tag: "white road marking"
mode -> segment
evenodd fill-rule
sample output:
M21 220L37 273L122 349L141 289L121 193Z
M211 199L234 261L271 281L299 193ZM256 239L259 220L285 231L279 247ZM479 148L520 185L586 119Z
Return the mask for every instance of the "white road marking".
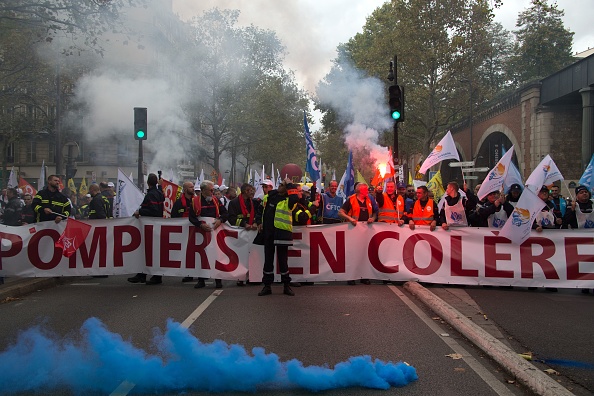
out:
M189 328L200 316L208 307L224 290L215 290L211 295L196 308L180 325L185 328ZM127 395L134 388L135 384L129 381L125 380L109 395L112 396L123 396Z
M442 337L443 330L430 318L413 302L403 293L396 286L390 285L389 288L443 341L456 353L462 356L463 359L468 365L474 371L499 395L509 396L514 395L507 387L479 362L461 345L452 337Z

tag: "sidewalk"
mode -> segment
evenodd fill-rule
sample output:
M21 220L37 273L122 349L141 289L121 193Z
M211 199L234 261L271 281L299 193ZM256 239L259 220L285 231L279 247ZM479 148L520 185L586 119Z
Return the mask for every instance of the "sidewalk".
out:
M31 278L9 277L4 277L4 284L0 284L0 303L5 302L5 299L18 298L36 291L49 288L55 286L64 282L66 278L62 277L50 278Z

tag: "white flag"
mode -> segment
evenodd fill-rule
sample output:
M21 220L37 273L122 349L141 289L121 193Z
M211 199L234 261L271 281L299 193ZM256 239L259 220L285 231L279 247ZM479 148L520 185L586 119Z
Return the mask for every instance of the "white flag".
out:
M114 201L114 217L118 218L127 217L131 217L135 211L139 208L144 198L143 194L127 175L120 169L118 169L118 178L116 188L116 195Z
M254 170L254 186L256 189L254 196L254 198L258 199L262 199L264 196L263 189L261 185L261 182L265 179L259 175L257 171ZM264 171L263 170L262 175L263 176L264 175Z
M436 146L433 150L424 161L418 173L425 174L426 171L434 165L444 160L449 159L453 159L460 160L454 141L450 132L448 132Z
M277 184L276 180L275 179L275 173L274 164L272 163L271 180L274 186L278 185Z
M14 166L13 166L10 173L7 185L8 188L18 188L18 183L15 171L14 170Z
M40 172L40 176L38 180L38 191L42 190L45 186L46 176L44 160L43 159Z
M504 193L508 193L510 188L514 184L518 184L523 187L524 183L522 177L519 170L513 162L510 162L510 164L507 175L504 180Z
M346 198L345 186L344 186L346 178L346 169L342 176L339 183L336 194L343 198L343 200L346 200L347 196Z
M555 163L549 155L547 155L534 170L529 177L526 182L526 189L531 189L536 195L543 185L549 185L553 183L558 180L565 180L557 167Z
M500 190L503 185L509 170L511 161L513 154L514 150L514 146L512 146L499 161L495 166L487 175L482 183L480 188L477 194L478 198L481 200L491 192Z
M276 180L275 189L278 189L279 186L281 181L280 171L277 168L277 175Z
M520 245L529 237L536 215L541 211L545 204L533 191L528 188L526 188L523 192L517 204L509 218L505 223L499 234L499 235L507 238L516 244Z

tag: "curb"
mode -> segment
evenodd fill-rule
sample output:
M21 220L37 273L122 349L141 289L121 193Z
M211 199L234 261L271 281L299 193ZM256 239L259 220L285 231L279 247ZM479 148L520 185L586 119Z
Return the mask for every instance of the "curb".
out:
M416 282L409 281L405 283L404 288L416 297L468 339L482 350L532 391L541 396L569 396L575 395L539 369L521 357L515 352L470 320L444 301Z
M37 291L49 288L64 283L64 278L58 277L56 278L26 278L21 281L17 281L10 284L4 284L0 289L0 303L4 302L7 298L19 298Z

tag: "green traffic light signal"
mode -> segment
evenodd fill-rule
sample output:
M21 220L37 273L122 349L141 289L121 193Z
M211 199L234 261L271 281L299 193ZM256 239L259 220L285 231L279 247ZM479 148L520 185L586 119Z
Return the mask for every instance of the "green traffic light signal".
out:
M390 115L395 122L404 122L404 87L396 84L389 87L388 91L389 95L389 99Z
M134 136L135 140L147 140L147 108L142 108L134 107Z

